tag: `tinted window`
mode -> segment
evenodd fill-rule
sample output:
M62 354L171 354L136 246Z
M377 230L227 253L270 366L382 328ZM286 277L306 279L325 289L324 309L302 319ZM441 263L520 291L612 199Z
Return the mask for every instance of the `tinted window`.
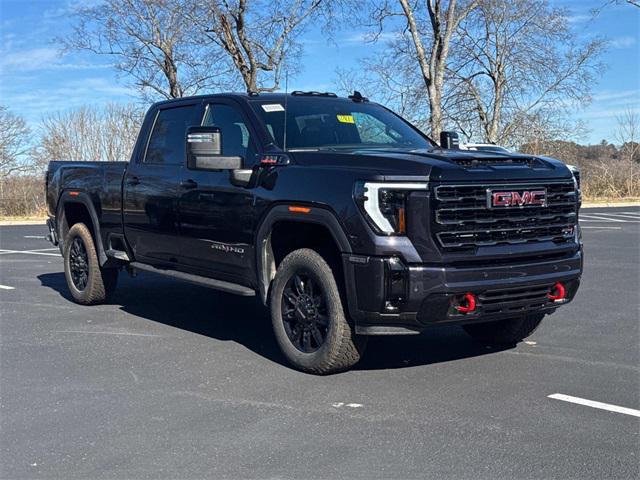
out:
M224 104L212 104L208 106L204 122L204 126L215 126L220 128L222 139L222 154L226 156L239 156L245 159L244 166L251 166L255 161L255 151L252 144L250 132L241 113L237 108Z
M194 124L193 119L195 111L195 106L191 105L160 110L155 122L151 135L145 157L145 163L164 164L183 164L185 156L185 141L186 129Z
M381 148L430 149L433 144L400 117L374 103L358 103L343 99L288 96L286 108L286 144L287 149L304 148ZM264 122L275 143L282 147L284 143L285 111L283 99L272 101L254 101L251 105Z

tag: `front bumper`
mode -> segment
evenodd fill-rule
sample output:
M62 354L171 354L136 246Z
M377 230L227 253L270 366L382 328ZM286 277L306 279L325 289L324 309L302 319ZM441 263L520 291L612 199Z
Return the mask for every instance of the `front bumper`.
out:
M416 333L434 325L483 322L516 317L532 313L550 313L573 299L579 286L583 260L582 249L571 253L545 257L495 262L482 265L471 264L441 265L417 264L404 265L399 259L392 257L376 257L344 254L343 261L345 272L349 312L356 325L356 332L364 335ZM454 308L457 298L471 292L478 300L477 307L473 312L462 314ZM559 301L550 300L547 295L558 281L566 287L566 297Z

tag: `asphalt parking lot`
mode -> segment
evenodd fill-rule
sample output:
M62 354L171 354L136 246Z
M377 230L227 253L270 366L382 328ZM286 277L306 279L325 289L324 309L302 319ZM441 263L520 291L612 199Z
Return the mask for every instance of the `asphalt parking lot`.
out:
M546 320L528 342L502 351L477 345L458 328L440 328L422 336L371 338L365 359L352 371L327 377L313 377L287 368L272 336L267 312L259 303L142 272L135 280L122 273L117 293L109 305L82 307L69 301L59 254L44 240L45 226L0 227L0 473L3 479L34 478L272 478L311 479L444 478L638 478L640 474L640 293L640 208L584 209L582 225L587 260L582 286L574 302ZM566 401L555 393L606 404L592 406Z

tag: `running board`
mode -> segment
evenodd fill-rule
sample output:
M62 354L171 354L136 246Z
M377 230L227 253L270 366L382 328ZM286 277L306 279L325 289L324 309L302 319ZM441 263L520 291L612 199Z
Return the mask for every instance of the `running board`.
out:
M242 296L255 296L256 291L248 287L224 281L173 270L161 269L145 264L137 262L131 262L130 266L137 269L150 272L168 276L196 284L226 292L236 294Z
M127 262L131 261L127 253L123 251L119 250L112 249L108 249L105 253L107 257L112 258L123 261Z

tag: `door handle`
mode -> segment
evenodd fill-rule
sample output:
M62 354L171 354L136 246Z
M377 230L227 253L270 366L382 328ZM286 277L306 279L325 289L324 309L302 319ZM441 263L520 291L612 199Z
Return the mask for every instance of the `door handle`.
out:
M197 188L198 185L197 182L191 179L187 179L189 180L185 180L180 183L180 186L185 189L192 189Z
M127 184L133 186L139 185L141 183L138 177L135 176L128 179Z

